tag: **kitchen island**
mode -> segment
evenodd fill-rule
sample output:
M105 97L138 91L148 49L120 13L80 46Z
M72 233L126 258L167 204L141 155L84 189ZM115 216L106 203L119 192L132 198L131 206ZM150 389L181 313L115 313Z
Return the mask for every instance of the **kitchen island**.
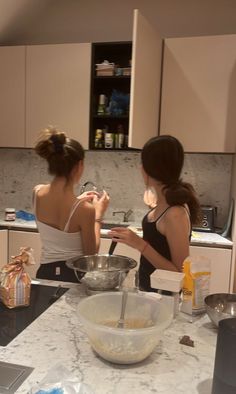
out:
M184 393L199 394L210 394L213 374L217 332L206 315L196 318L191 323L189 316L180 313L165 332L163 338L152 354L147 359L140 363L127 366L108 363L97 356L92 350L86 336L82 332L76 316L76 308L79 301L86 296L83 286L73 284L68 292L52 305L6 347L0 347L0 361L8 362L33 367L33 371L18 389L16 394L26 394L37 382L41 381L51 367L58 363L66 367L81 381L88 384L96 394L151 394L155 393L174 394ZM194 342L194 348L178 343L183 335L188 335ZM58 286L55 282L46 281L40 283Z

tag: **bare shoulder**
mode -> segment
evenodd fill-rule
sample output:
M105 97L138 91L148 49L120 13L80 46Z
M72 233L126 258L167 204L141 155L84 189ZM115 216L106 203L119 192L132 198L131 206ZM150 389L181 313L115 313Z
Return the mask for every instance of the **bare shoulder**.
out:
M48 190L50 185L48 184L40 184L36 185L33 189L33 194L42 195L44 195Z
M90 202L86 201L81 201L78 207L77 211L80 217L83 216L85 218L94 218L95 214L95 209L93 205Z
M166 221L172 224L172 223L177 221L186 222L186 221L189 222L189 216L187 208L183 206L173 206L169 208L165 216L166 216Z

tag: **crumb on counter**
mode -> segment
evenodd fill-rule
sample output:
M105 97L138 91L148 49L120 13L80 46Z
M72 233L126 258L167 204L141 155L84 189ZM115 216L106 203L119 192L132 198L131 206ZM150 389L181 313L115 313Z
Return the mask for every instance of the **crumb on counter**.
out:
M187 346L194 347L194 341L192 340L191 339L189 336L185 335L180 339L179 343Z

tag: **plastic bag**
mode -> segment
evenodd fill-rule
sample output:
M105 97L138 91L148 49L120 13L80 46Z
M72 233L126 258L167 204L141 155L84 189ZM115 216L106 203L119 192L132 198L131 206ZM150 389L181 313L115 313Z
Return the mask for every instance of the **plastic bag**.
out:
M206 307L204 302L205 298L209 293L210 281L211 269L210 264L210 260L204 256L190 256L186 258L183 264L183 271L185 275L183 285L183 293L182 300L181 311L191 315L194 315L205 312Z
M1 268L0 273L0 299L3 304L9 308L13 308L17 307L28 306L30 303L31 281L29 274L25 270L24 265L29 266L35 264L33 256L33 250L29 247L21 247L19 255L10 257L13 260Z
M128 94L123 93L114 89L112 92L112 94L110 100L108 111L111 115L115 115L117 116L122 115L128 113L129 109L129 107L130 95Z
M51 368L41 382L35 386L30 390L28 394L95 394L93 390L86 384L78 381L70 372L67 368L60 364L56 364L55 366Z
M35 220L35 215L26 211L20 210L16 212L16 218L25 220L26 221L31 221Z

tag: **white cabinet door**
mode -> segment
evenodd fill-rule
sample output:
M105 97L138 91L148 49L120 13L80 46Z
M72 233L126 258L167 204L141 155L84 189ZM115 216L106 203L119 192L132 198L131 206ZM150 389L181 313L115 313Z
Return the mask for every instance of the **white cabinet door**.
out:
M236 114L235 110L236 78L235 70L236 58L236 35L224 35L222 36L214 36L179 38L170 38L165 40L164 53L161 112L160 134L170 134L180 139L186 152L235 152L235 132Z
M137 9L134 13L133 38L132 43L132 66L131 85L129 129L129 137L128 146L134 148L142 148L144 144L148 139L157 135L158 130L160 99L161 73L163 41L159 34L143 16Z
M41 45L27 46L26 65L26 147L33 147L39 135L40 131L50 125L57 127L68 134L68 136L77 140L82 144L85 149L88 148L89 132L89 112L91 61L91 44L84 43L80 44Z
M6 264L8 263L8 230L0 230L0 268Z
M231 259L232 249L226 249L206 247L190 246L190 255L195 256L193 255L200 256L204 256L210 259L211 263L211 275L210 290L210 294L215 293L225 293L232 292L231 279Z
M0 47L0 147L24 147L25 141L25 46L9 47Z
M10 256L19 254L20 248L21 247L30 247L33 249L33 253L36 264L29 267L25 267L26 270L32 278L35 278L37 269L39 268L40 260L41 248L41 244L40 237L39 233L34 232L20 231L9 230L9 262L10 260Z

